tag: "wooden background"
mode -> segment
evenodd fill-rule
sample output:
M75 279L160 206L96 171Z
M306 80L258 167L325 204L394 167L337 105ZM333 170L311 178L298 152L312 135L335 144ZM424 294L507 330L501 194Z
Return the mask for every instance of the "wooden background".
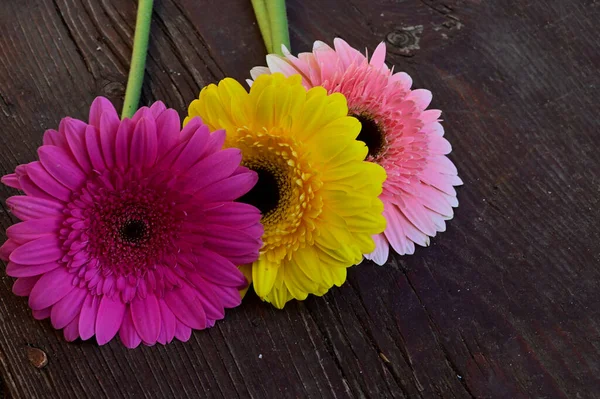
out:
M194 333L189 342L127 351L117 340L101 348L91 342L68 344L47 322L34 321L24 300L11 294L12 279L3 275L0 284L0 368L4 387L10 397L39 398L129 397L376 398L600 398L600 165L598 129L600 2L593 0L288 0L293 51L307 51L316 38L330 42L338 35L356 46L373 48L384 39L389 44L389 62L412 75L416 86L434 91L433 105L443 110L447 135L454 148L451 156L466 184L459 191L460 206L448 229L411 257L397 257L382 268L368 262L350 270L348 283L323 297L290 304L281 312L251 297L212 329ZM56 127L63 115L85 118L94 96L105 95L121 107L131 48L137 2L130 0L1 0L0 19L0 174L11 172L17 164L33 161L44 129ZM252 66L264 63L264 50L249 0L156 0L142 103L160 99L182 112L203 86L229 75L243 80ZM1 187L0 240L14 219L5 209L4 200L15 192ZM50 363L43 369L34 368L26 356L29 346L46 351Z

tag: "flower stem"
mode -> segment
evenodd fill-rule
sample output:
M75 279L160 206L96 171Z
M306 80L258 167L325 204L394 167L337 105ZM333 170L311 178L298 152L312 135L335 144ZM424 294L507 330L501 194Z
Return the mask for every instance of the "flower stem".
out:
M268 53L272 53L273 49L272 48L271 31L269 15L267 11L265 0L251 0L252 4L262 37L266 48Z
M271 32L272 52L282 55L281 46L283 44L290 50L288 21L286 11L285 0L266 0L267 10L271 22L270 26Z
M138 107L145 70L145 66L149 37L153 4L153 0L139 0L137 14L133 48L130 67L122 114L122 119L132 117Z

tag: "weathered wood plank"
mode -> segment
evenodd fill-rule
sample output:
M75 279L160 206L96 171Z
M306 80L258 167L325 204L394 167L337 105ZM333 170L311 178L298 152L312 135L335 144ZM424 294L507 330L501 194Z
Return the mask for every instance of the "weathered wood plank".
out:
M561 1L483 2L475 0L288 1L293 50L306 52L316 39L328 41L339 35L355 46L374 48L382 39L388 42L391 63L412 75L416 86L434 91L434 106L443 109L447 134L454 147L452 157L465 181L456 218L428 249L418 249L416 255L393 259L383 268L367 262L349 271L349 283L321 298L312 298L277 311L252 297L211 330L194 333L190 342L128 351L115 341L101 348L92 343L67 344L48 322L33 321L24 299L11 294L12 279L2 275L0 289L0 369L6 390L14 397L317 397L480 398L559 397L588 398L600 396L600 267L600 206L600 160L595 153L600 143L594 111L599 94L598 1L586 0L574 4ZM33 159L44 129L56 126L63 115L85 118L89 104L96 95L106 95L120 107L125 85L135 17L135 2L111 0L7 0L0 11L0 146L0 174ZM264 50L249 2L204 1L157 0L142 103L160 99L182 112L203 86L226 76L244 79L250 67L263 63ZM34 368L26 358L29 345L46 351L50 363L43 369ZM14 221L1 202L0 226L3 230ZM12 192L2 186L0 197L7 198Z

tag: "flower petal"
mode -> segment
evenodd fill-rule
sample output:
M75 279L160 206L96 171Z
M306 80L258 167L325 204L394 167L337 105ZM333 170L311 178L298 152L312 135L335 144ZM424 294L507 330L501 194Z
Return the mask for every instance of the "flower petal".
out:
M96 318L96 338L99 345L104 345L112 339L120 329L127 307L120 299L120 295L115 295L112 297L105 295L101 299Z
M158 342L164 345L171 342L175 336L175 332L177 324L177 320L175 316L166 303L162 300L160 300L159 303L161 314L162 327L159 335Z
M30 293L29 302L29 306L34 310L39 310L54 305L72 291L75 287L73 284L73 275L68 272L66 268L60 267L43 275L37 282Z
M52 307L51 314L51 321L53 326L57 329L62 329L70 323L79 315L84 301L87 295L87 290L85 289L76 288L60 300Z
M23 265L12 262L9 262L6 269L6 274L12 277L26 277L37 276L46 273L55 269L61 265L56 262L52 262L43 264L27 265Z
M55 218L62 217L63 213L64 205L56 201L28 196L12 196L5 201L15 216L24 221L32 219L47 218Z
M94 295L88 294L83 303L80 314L79 321L79 330L81 339L86 340L90 338L94 335L95 331L96 319L99 305L101 297Z
M59 229L62 224L60 220L55 218L45 218L43 219L34 219L15 224L9 227L6 232L8 237L18 243L21 244L40 238L46 235L58 233Z
M13 285L12 290L13 293L18 296L29 296L31 293L33 288L40 278L38 275L33 277L26 277L18 278Z
M47 235L22 245L14 250L9 257L10 261L25 265L32 265L52 262L60 259L64 254L62 249L60 240L55 235Z
M86 179L86 175L67 152L67 151L61 148L53 146L41 146L38 150L40 160L45 169L57 180L64 185L72 190L78 190Z
M165 294L164 300L179 321L192 328L197 329L204 329L206 326L206 316L203 307L202 302L198 297L196 291L184 283L181 288L172 290Z
M132 316L128 310L123 317L123 321L120 327L119 332L119 336L122 342L127 348L132 349L137 347L143 341L138 334L132 320Z
M144 300L138 297L131 302L130 311L134 326L138 334L145 343L150 344L155 344L160 334L161 324L161 315L157 297L153 294L148 294Z
M92 168L85 145L85 132L88 125L75 119L69 118L65 118L65 130L64 130L68 145L72 154L85 174L91 172Z
M51 196L61 201L66 202L70 200L72 191L68 188L59 182L46 171L40 162L33 162L27 166L27 174L33 183Z
M154 120L144 117L139 120L136 125L133 134L130 155L130 163L133 165L138 165L144 167L150 167L155 163L157 154L157 138L156 125Z
M102 152L100 141L98 135L98 130L93 126L87 126L85 133L85 144L90 161L93 169L100 172L104 171L106 168L103 157Z
M113 121L120 121L116 110L111 102L107 99L99 96L95 98L90 107L89 118L89 124L99 129L100 129L102 117L107 118Z

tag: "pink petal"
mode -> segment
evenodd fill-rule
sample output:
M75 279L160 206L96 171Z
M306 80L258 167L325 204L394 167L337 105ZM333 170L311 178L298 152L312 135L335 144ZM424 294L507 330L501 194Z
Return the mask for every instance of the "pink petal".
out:
M196 190L201 189L211 184L219 181L230 176L237 168L240 164L242 158L241 151L236 148L229 148L209 155L196 164L188 170L187 175L190 176L190 185Z
M133 323L138 334L145 343L152 344L156 343L160 333L161 325L161 315L158 300L154 294L148 294L144 300L138 297L131 302L130 306Z
M179 320L188 326L195 329L204 329L206 326L206 316L203 307L202 302L198 297L196 291L184 283L181 288L172 290L166 293L164 299L169 308Z
M79 315L84 301L88 293L87 289L76 288L60 300L52 307L51 318L52 325L57 329L62 329L70 323ZM79 321L77 318L77 326Z
M188 277L190 281L197 289L196 291L198 296L203 304L203 308L206 314L207 319L219 320L224 317L224 307L219 298L211 288L214 285L208 282L201 276L197 273L189 273Z
M37 320L42 320L50 317L51 315L52 306L47 308L39 310L33 310L32 313L33 317Z
M76 340L79 336L78 323L78 317L75 317L65 328L63 332L66 341L68 342L72 342Z
M116 138L115 150L116 164L121 170L125 170L129 165L129 158L131 138L133 131L135 127L135 123L131 119L126 119L121 122L117 131Z
M27 174L33 183L41 189L53 197L61 201L67 202L70 200L72 191L52 177L43 167L40 162L33 162L27 166Z
M62 249L60 240L55 235L47 235L22 245L14 250L9 257L10 261L25 265L33 265L51 262L59 260L64 254Z
M202 217L203 223L217 225L224 225L234 227L241 229L255 225L260 221L261 215L259 210L253 206L248 204L237 202L227 202L218 207L206 211Z
M11 253L19 246L14 240L8 239L0 248L0 259L5 260L3 261L8 261Z
M79 189L86 179L86 175L73 160L66 150L53 146L43 146L38 149L40 160L45 169L57 180L64 185L74 191Z
M13 262L9 262L6 269L6 274L12 277L26 277L37 276L46 273L55 269L60 266L58 262L44 263L46 264L25 265L17 264Z
M116 135L120 125L120 121L115 111L114 117L111 113L105 112L101 115L100 124L98 128L101 147L102 148L103 158L107 168L112 169L116 163L115 147Z
M206 145L209 138L210 132L207 126L201 125L194 133L173 164L172 169L179 171L186 171L199 160L199 155ZM189 126L189 122L187 126Z
M240 305L242 300L239 289L234 287L228 287L224 286L212 285L211 289L217 297L218 297L225 308L232 308L236 307Z
M52 145L64 148L69 148L65 137L63 133L58 132L58 130L50 129L45 131L43 138L43 145Z
M283 58L277 55L273 54L266 55L266 61L269 69L271 73L275 73L279 72L284 74L286 76L290 76L298 73L298 71L288 62Z
M171 342L175 336L175 332L177 324L177 320L175 316L169 308L167 304L163 300L159 301L159 305L161 313L162 326L161 331L159 335L158 342L164 345Z
M247 283L243 273L230 261L224 257L208 249L202 248L197 250L200 261L195 270L203 276L207 280L217 285L220 285L234 287L240 289L246 287Z
M21 189L21 186L18 179L17 175L14 173L3 176L0 180L1 182L7 186L17 189Z
M57 199L44 191L34 183L28 175L24 175L19 177L19 182L21 186L21 190L28 196L54 201Z
M153 119L146 118L142 118L136 125L133 133L130 156L130 163L133 165L138 165L144 167L150 167L155 163L157 154L157 136L156 125Z
M162 101L155 101L150 107L151 112L154 119L158 118L161 114L167 110L166 106L165 105Z
M97 314L96 323L96 338L99 345L104 345L112 339L120 329L127 307L120 299L119 295L115 295L112 298L106 295L101 299Z
M103 157L97 129L92 126L87 126L85 133L85 144L89 158L91 162L93 170L101 172L104 171L106 168Z
M226 134L225 130L217 130L212 133L211 134L208 142L205 148L202 156L206 156L207 154L211 154L222 149L226 138Z
M29 299L29 306L34 310L40 310L53 305L63 298L75 288L72 283L73 279L73 275L68 272L65 267L60 267L43 275L35 285L32 290Z
M376 68L378 69L384 66L385 66L386 48L385 42L381 42L377 47L372 56L371 57L370 64Z
M186 142L190 140L193 135L203 124L202 119L197 116L192 118L191 118L181 131L179 139L180 142Z
M46 199L27 196L12 196L6 200L6 203L9 207L14 215L20 219L25 220L43 218L62 217L64 206L59 202Z
M19 223L9 227L6 232L7 236L14 241L21 244L40 238L45 235L53 234L57 234L62 224L61 221L55 218L45 218L43 219L34 219Z
M123 321L120 327L119 332L119 336L122 342L127 348L132 349L137 347L142 341L135 328L132 320L132 316L128 310L123 317Z
M258 181L258 175L255 173L241 173L214 183L197 193L200 202L220 202L233 201L250 191Z
M364 255L366 256L364 257L371 260L380 266L386 263L389 256L389 244L385 238L384 234L379 234L372 237L376 245L376 248L372 253Z
M176 338L183 342L187 342L190 339L191 335L191 328L181 322L178 321L176 326L175 335Z
M33 277L26 277L18 278L13 285L12 290L13 293L18 296L27 296L31 293L33 288L40 278L38 275Z
M159 157L169 152L173 148L175 147L178 142L178 138L180 129L180 118L176 111L172 109L168 109L160 115L156 120L157 139L158 141L158 152L157 154Z
M432 98L432 94L429 90L423 89L412 90L405 100L410 100L414 102L417 109L420 112L424 111L428 107L431 102Z
M66 118L65 127L65 135L70 149L78 164L85 173L91 172L92 168L86 149L85 140L85 133L88 125L76 119Z
M400 212L394 206L384 209L384 213L387 223L386 229L384 233L387 240L394 250L400 255L413 254L415 248L413 242L407 239L406 233L403 227L406 224L400 216Z
M118 123L119 119L117 112L111 102L107 99L103 97L97 97L92 103L90 107L89 118L89 124L96 127L99 130L101 126L101 121L102 117L110 120L114 122L116 120Z
M83 303L79 319L79 329L80 335L83 340L86 340L90 338L95 334L95 330L96 319L101 296L99 296L88 294Z

